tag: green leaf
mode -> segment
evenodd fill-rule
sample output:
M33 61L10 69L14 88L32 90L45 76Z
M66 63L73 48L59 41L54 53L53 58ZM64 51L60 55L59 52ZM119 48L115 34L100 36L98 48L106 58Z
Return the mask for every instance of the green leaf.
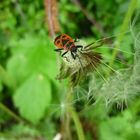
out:
M16 83L15 84L15 80L14 80L12 76L11 78L11 76L0 64L0 80L1 84L2 82L6 85L11 88L14 88Z
M49 81L47 77L46 77L41 73L37 73L32 75L16 90L14 97L14 101L15 105L19 110L21 115L26 119L32 122L33 123L37 123L43 116L47 107L49 107L51 100L51 86Z
M18 82L19 83L23 82L31 74L35 72L42 72L49 76L52 80L54 80L56 75L57 70L56 69L56 61L55 52L53 51L54 47L51 43L49 39L45 36L38 35L38 37L34 37L27 35L29 36L27 36L19 41L11 43L14 47L12 49L12 53L13 55L9 60L7 64L7 68L9 73L14 77L15 77Z

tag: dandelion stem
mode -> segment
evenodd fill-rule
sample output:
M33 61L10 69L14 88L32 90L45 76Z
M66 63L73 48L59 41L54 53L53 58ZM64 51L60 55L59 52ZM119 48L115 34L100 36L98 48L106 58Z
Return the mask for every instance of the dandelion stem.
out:
M79 118L77 114L77 113L74 108L70 108L72 109L70 110L72 118L76 127L77 134L78 138L78 140L85 140L84 134L81 123L80 122Z
M65 104L65 112L63 117L62 120L63 135L63 139L72 140L70 128L70 123L71 117L70 119L69 105L72 99L70 98L72 98L71 93L72 95L71 90L71 88L68 88L68 93L66 94L65 101L64 106Z
M71 140L73 139L71 134L70 127L71 119L72 119L76 128L76 132L79 140L85 140L84 135L84 134L81 123L80 122L79 118L76 111L75 110L73 106L69 106L69 103L70 105L73 98L73 94L74 96L73 91L73 87L70 85L68 89L68 92L66 98L66 104L68 105L66 109L65 116L63 123L64 129L65 127L65 132L64 139Z

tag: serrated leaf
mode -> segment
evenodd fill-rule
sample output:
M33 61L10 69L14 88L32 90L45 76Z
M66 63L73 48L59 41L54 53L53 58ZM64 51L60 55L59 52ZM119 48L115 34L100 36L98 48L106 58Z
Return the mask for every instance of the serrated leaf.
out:
M32 75L17 89L13 98L14 98L14 102L15 106L19 109L21 115L26 119L33 123L37 123L43 116L47 107L49 107L51 100L51 86L49 80L41 73L37 73Z

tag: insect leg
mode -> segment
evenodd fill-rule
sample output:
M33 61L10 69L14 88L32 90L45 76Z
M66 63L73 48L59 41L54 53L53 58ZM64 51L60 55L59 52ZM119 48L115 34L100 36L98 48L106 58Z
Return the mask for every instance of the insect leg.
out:
M65 52L61 55L62 57L69 51L67 51Z
M78 45L75 47L79 48L83 48L83 46L82 45Z
M73 59L77 59L76 58L73 52L71 50L71 54L73 58Z
M62 48L58 48L60 49L54 49L54 51L60 51L64 49Z
M78 45L75 47L80 48L81 48L81 52L83 48L83 46L82 45Z

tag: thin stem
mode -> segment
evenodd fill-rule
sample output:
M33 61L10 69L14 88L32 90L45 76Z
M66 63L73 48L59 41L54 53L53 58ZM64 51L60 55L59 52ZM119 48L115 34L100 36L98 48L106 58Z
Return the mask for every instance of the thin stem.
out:
M27 27L27 18L24 13L19 0L14 0L13 3L15 4L15 8L19 14L21 18L22 22L21 23L25 26Z
M126 32L128 27L129 27L129 23L133 13L134 13L135 10L137 5L137 0L131 0L129 5L128 10L126 14L120 30L122 32ZM111 67L113 65L118 52L118 48L120 47L120 43L121 43L124 37L124 34L120 34L122 35L118 36L117 41L117 45L113 48L115 48L113 52L111 60L109 64ZM107 72L107 76L109 76L111 71L110 70Z
M70 104L72 99L70 98L72 98L71 94L72 94L71 90L72 92L71 88L72 87L68 88L68 93L66 95L64 104L65 106L65 112L63 117L62 120L63 135L63 139L72 140L71 134L70 123L71 121L69 109L69 104Z
M45 0L45 5L47 17L48 24L51 37L54 37L55 34L53 26L52 15L51 9L52 5L52 1L50 0Z
M105 34L101 25L98 23L97 22L92 16L90 16L89 12L82 6L79 0L70 0L77 5L86 17L100 32L104 37L105 35Z
M78 137L78 140L85 140L84 132L83 131L82 126L77 113L74 108L71 108L70 110L72 118L74 122L76 129Z
M46 16L46 20L48 24L48 28L50 33L50 36L54 38L55 37L55 33L56 33L60 32L60 28L58 18L58 11L57 4L57 0L45 0L45 8Z
M4 104L0 103L0 109L1 109L12 117L17 121L20 122L25 122L23 120L12 111L6 106Z
M71 140L73 139L71 133L71 128L70 130L71 126L70 128L71 119L72 119L74 123L76 128L76 132L79 139L80 140L85 140L84 136L84 132L83 131L82 126L78 117L77 113L74 108L73 106L68 106L71 104L73 97L74 93L73 95L73 87L70 85L68 89L68 92L65 99L65 103L67 106L66 105L66 110L63 120L63 127L65 131L63 137L64 135L64 139Z

